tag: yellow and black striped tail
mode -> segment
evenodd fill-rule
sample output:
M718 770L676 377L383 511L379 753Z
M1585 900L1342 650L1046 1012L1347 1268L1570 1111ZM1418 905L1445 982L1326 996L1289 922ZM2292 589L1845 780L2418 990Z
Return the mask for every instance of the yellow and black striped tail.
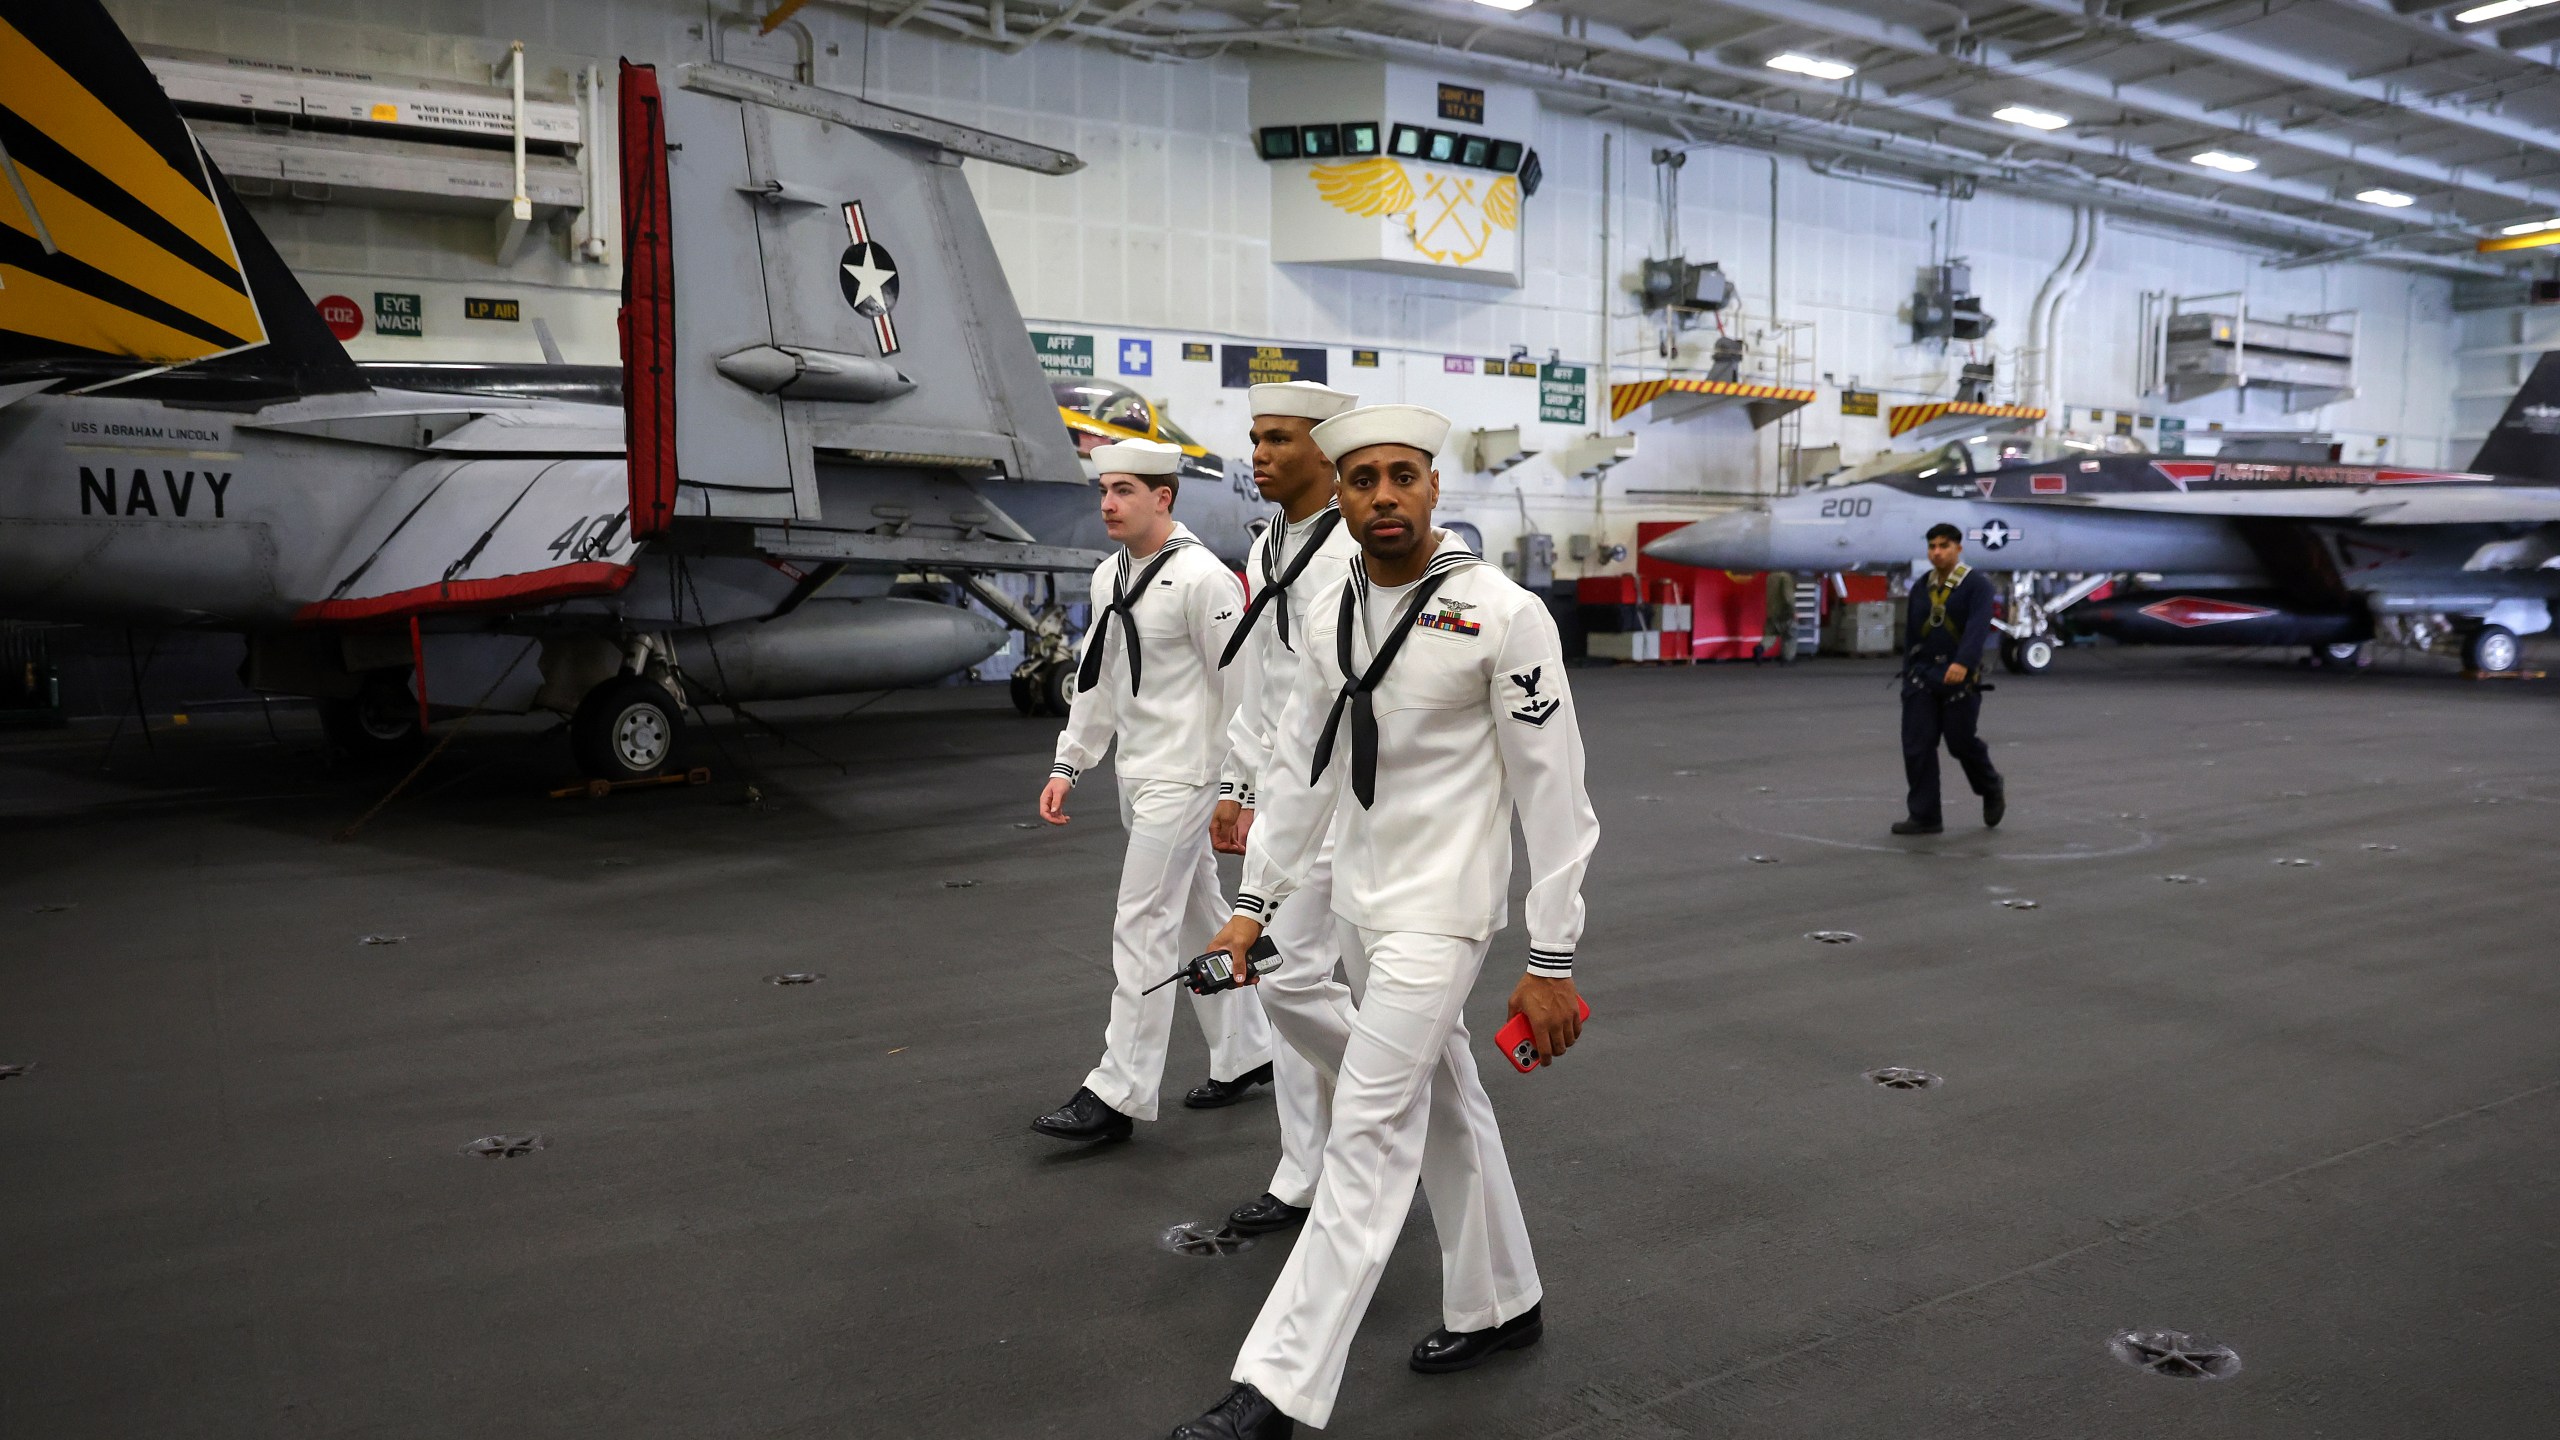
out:
M0 0L0 379L51 376L110 379L183 366L215 371L263 390L302 393L366 388L351 362L195 139L139 56L95 0Z

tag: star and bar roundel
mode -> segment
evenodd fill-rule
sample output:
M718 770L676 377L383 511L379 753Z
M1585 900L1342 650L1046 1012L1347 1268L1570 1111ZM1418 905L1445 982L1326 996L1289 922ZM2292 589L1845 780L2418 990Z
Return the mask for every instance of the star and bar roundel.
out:
M899 352L900 343L892 314L900 292L897 265L886 249L870 237L861 202L849 200L842 208L850 243L840 259L839 286L848 305L871 322L883 357Z

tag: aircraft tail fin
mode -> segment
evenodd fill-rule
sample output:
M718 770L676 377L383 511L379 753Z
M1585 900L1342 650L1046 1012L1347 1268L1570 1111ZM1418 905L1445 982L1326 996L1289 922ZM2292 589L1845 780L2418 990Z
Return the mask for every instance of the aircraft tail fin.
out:
M2474 472L2560 483L2560 351L2549 351L2541 357L2468 467Z
M246 393L299 394L364 390L366 384L309 299L198 143L148 67L96 0L0 0L0 187L0 378L72 377L114 382L180 367L228 381Z

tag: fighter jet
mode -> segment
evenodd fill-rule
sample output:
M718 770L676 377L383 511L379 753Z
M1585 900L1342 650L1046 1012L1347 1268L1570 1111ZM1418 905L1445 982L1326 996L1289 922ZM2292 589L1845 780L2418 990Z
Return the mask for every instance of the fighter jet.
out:
M143 63L95 0L0 1L0 451L0 617L198 627L245 637L244 679L262 692L316 697L333 736L362 756L410 754L430 721L475 712L561 711L583 768L602 778L635 778L666 766L689 707L919 684L976 663L1002 646L1005 628L966 608L891 594L900 576L942 575L1031 633L1032 678L1060 688L1063 607L1028 607L991 581L999 573L1079 577L1101 558L1094 500L957 161L964 157L1059 175L1079 167L1073 155L728 66L620 67L619 102L626 283L622 366L599 373L566 367L354 365Z
M1914 562L1928 526L1945 521L1965 530L1968 560L1981 569L2012 572L2001 655L2013 672L2037 673L2054 663L2058 618L2130 643L2306 646L2325 664L2354 664L2378 632L2460 657L2475 672L2505 672L2518 664L2518 638L2550 628L2552 598L2560 595L2560 351L2544 355L2466 472L2337 463L2329 459L2112 453L2073 437L1976 438L1922 453L1892 455L1766 506L1702 520L1651 542L1645 553L1675 563L1737 570L1832 571L1898 569ZM2034 583L2038 573L2083 577L2053 594Z

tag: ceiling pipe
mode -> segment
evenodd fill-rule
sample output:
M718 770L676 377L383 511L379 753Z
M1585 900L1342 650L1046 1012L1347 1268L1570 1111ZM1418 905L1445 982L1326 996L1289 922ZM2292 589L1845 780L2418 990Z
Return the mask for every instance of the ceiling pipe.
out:
M2198 126L2217 134L2237 135L2440 186L2494 196L2537 208L2560 205L2560 189L2485 175L2465 167L2362 143L2312 127L2280 131L2254 130L2227 111L2137 83L2121 83L2061 67L2039 67L2023 78L2032 84ZM1724 7L1820 29L1834 35L1949 64L1970 64L1996 76L2013 62L2006 50L1968 35L1961 50L1951 53L1948 43L1916 27L1811 0L1715 0ZM2078 4L2057 0L2020 0L2048 13L2085 19ZM2518 126L2506 139L2523 140L2527 134L2547 137L2527 142L2560 150L2560 133ZM2423 118L2458 124L2456 112L2405 106ZM2278 75L2296 85L2318 85L2314 78ZM2348 209L2354 202L2329 194L2324 202ZM2225 60L2218 36L2211 57ZM2272 55L2261 47L2248 47L2253 54Z
M1745 126L1745 133L1711 133L1713 143L1906 164L2050 199L2052 184L2078 184L2104 194L2103 204L2146 206L2157 218L2199 220L2291 246L2363 243L2374 239L2373 233L2308 218L2139 188L2054 159L2006 163L1963 148L1841 121L1772 110L1669 87L1576 71L1570 72L1481 52L1463 55L1434 43L1335 28L1257 34L1256 45L1335 58L1405 55L1525 83L1549 93L1604 100L1662 123L1731 121Z
M2064 254L2041 285L2031 305L2028 326L2027 352L2032 358L2030 372L2019 377L2024 403L2032 406L2044 404L2046 361L2049 343L2048 319L2055 296L2081 258L2087 241L2091 208L2085 205L2075 205L2071 213L2072 230Z
M2050 302L2046 319L2046 346L2038 358L2040 403L2051 410L2060 392L2059 383L2065 318L2072 302L2092 267L2101 246L2105 225L2105 213L2093 209L2089 212L2085 242L2077 260Z
M2560 150L2560 132L2460 104L2447 104L2381 80L2356 77L2236 34L2228 25L2209 27L2168 20L2117 17L2096 22L2102 30L2176 47L2219 63L2348 98L2387 105L2481 134L2546 150ZM2088 24L2090 16L2079 0L2012 0L2048 14Z
M2553 68L2550 60L2522 54L2499 43L2489 34L2452 28L2438 16L2401 9L2390 0L2332 0L2337 3L2362 12L2378 22L2425 35L2449 45L2514 63L2534 72ZM2430 7L2439 10L2456 9L2462 0L2450 0L2445 5ZM2447 61L2464 57L2449 55Z
M1523 85L1673 128L1703 122L1721 127L1706 138L1723 145L1909 166L1928 172L1919 180L1957 176L2039 199L2080 199L2169 227L2186 226L2245 244L2290 250L2388 244L2387 238L2325 221L2148 189L2059 160L2006 161L1893 131L1761 107L1680 89L1478 52L1464 53L1433 42L1333 27L1280 30L1195 29L1183 36L1105 27L1154 0L1134 0L1096 23L1069 23L1061 32L1155 60L1188 60L1238 44L1332 58L1416 58ZM991 44L993 35L968 20L898 0L826 0L839 8L897 13ZM2464 274L2505 274L2505 269L2467 257L2394 252L2371 255L2375 263L2412 265Z
M1004 46L1008 53L1020 53L1061 30L1079 17L1087 7L1089 0L1071 0L1057 15Z
M1842 98L1896 115L1995 136L2014 147L2021 138L2017 128L1939 98L1884 97L1753 67L1738 66L1667 41L1636 38L1604 26L1591 39L1577 38L1576 48L1586 53L1583 70L1601 57L1695 72L1761 87L1783 89L1837 103ZM2220 182L2354 216L2357 220L2432 229L2473 227L2470 218L2452 213L2402 212L2385 215L2320 182L2260 175L2222 176ZM2401 166L2373 162L2373 153L2328 136L2313 136L2300 145L2337 159L2385 170L2407 170L2432 183L2528 204L2560 206L2530 187L2492 180L2429 160ZM2079 153L2095 161L2140 164L2181 179L2193 179L2197 171L2183 155L2135 151L2101 140L2059 133L2035 136L2034 143ZM1446 15L1410 0L1363 0L1366 8L1433 23L1446 22ZM1552 45L1552 32L1507 19L1485 26L1525 44ZM2176 117L2224 134L2232 131L2228 116L2182 101L2185 113ZM1876 21L1882 32L1924 49L1930 42L1912 28ZM1751 9L1753 0L1725 0ZM1554 74L1558 67L1539 65ZM1929 49L1931 59L1945 59Z

